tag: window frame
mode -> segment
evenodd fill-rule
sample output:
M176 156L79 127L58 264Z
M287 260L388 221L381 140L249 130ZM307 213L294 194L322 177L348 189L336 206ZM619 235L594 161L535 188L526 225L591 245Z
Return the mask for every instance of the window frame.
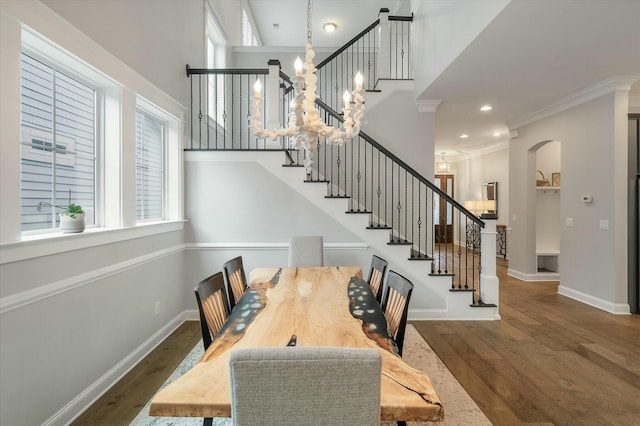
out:
M168 148L167 144L168 140L168 132L169 124L166 118L159 115L157 111L157 107L153 106L143 99L138 97L136 104L136 114L141 113L144 121L145 116L160 123L162 127L161 145L162 161L162 166L161 173L162 179L161 188L161 218L138 219L137 215L138 207L138 200L136 195L136 224L140 224L165 221L167 217L168 181L167 175L168 165ZM138 172L137 151L137 138L138 130L136 117L136 177Z
M94 114L93 119L94 129L93 133L94 143L94 195L94 205L90 208L94 209L94 223L86 226L90 229L102 227L104 214L104 157L103 153L104 141L102 129L104 128L104 118L105 87L114 84L104 76L84 63L76 57L44 38L23 28L20 52L49 67L55 72L63 74L68 78L88 87L94 91L94 99L93 106ZM59 229L54 227L29 230L19 230L22 236L26 237L58 233ZM23 142L24 126L20 120L20 163L22 163L23 155L23 149L28 145ZM39 129L29 127L28 133L39 133ZM22 177L20 180L20 201L22 201ZM21 212L19 221L21 229L23 216ZM20 100L20 110L22 113L22 100ZM55 137L57 143L59 135ZM22 80L22 69L20 75Z

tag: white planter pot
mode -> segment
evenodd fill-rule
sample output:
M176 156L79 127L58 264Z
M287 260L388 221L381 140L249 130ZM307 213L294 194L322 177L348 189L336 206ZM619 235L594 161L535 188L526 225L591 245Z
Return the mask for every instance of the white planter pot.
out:
M80 214L73 218L69 216L64 214L60 214L60 231L63 233L82 233L85 229L85 223L84 214Z

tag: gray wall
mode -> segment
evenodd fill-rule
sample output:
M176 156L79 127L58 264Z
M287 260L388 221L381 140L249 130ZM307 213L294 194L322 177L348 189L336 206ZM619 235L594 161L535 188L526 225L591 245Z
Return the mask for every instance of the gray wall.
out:
M184 105L188 105L187 100L187 81L185 73L186 63L199 68L205 63L205 25L203 0L160 1L154 0L118 1L90 0L43 0L44 4L122 61L153 84Z
M135 96L139 95L180 119L185 105L187 81L184 72L185 63L204 57L202 1L166 2L46 1L62 18L40 2L3 0L0 4L1 26L0 48L2 71L0 107L2 111L0 139L2 177L0 184L3 201L0 205L3 220L0 255L0 425L67 424L183 321L186 308L183 259L183 224L179 220L164 224L93 230L77 235L53 234L36 238L21 237L19 230L19 147L20 111L19 66L22 26L30 28L106 75L121 89L122 99L120 114L128 117L127 123L135 123ZM118 134L117 142L135 140L135 125L109 130ZM158 13L149 14L151 6ZM84 33L68 23L76 24Z
M562 172L562 184L560 196L560 244L561 250L560 263L561 279L559 292L582 301L613 312L628 313L627 294L627 266L626 179L619 177L625 175L628 150L626 123L628 104L627 91L616 91L519 128L519 137L511 141L509 161L511 170L510 177L509 205L511 234L510 243L510 274L525 278L536 274L535 249L535 210L536 149L551 140L560 141L562 148L561 168ZM593 203L584 204L580 197L587 194L593 196ZM609 221L609 230L600 229L600 220ZM565 226L566 218L572 218L574 226Z

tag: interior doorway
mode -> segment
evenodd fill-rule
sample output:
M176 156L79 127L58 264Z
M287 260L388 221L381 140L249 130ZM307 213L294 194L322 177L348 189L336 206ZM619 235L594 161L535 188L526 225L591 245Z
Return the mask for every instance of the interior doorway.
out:
M439 196L434 193L434 234L436 243L452 243L454 238L453 213L452 206ZM434 177L434 182L436 186L453 199L454 197L454 175L448 174L436 174Z

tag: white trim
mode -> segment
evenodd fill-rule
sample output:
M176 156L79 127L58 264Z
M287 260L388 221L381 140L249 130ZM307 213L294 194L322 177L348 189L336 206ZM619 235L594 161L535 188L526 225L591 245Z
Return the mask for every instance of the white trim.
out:
M512 269L508 269L508 276L510 276L526 282L537 282L560 281L560 273L542 273L528 274L517 271Z
M134 239L183 229L185 220L148 223L141 223L134 227L113 229L107 228L91 228L82 233L76 234L48 233L25 237L20 241L0 244L0 265L8 263L92 247Z
M614 303L588 294L560 285L558 288L558 294L575 300L616 315L630 315L630 308L628 303Z
M232 46L232 53L271 53L283 55L283 54L292 53L304 54L305 50L305 46L294 47L296 46L285 46L281 47L267 46ZM332 53L337 49L328 47L318 47L314 46L313 49L316 54L321 53Z
M13 310L62 293L88 284L93 282L143 265L183 251L184 247L182 244L135 258L67 278L42 286L0 298L0 315Z
M477 308L468 308L472 311L468 311L469 315L458 317L451 317L448 309L444 308L434 309L409 309L408 314L408 320L413 321L443 320L446 321L486 321L499 320L501 319L500 315L496 313L498 308L494 307L479 307Z
M436 112L437 109L442 100L437 99L435 100L425 100L419 99L415 101L418 109L418 112Z
M640 79L640 76L615 76L598 82L578 91L574 92L535 112L515 120L507 125L509 129L517 129L526 125L582 104L617 90L630 90L631 84Z
M81 414L130 371L134 367L151 352L185 321L192 320L193 315L191 311L185 310L179 314L134 350L117 364L68 403L51 417L42 424L46 426L55 425L68 424Z
M287 250L289 249L289 243L270 243L248 242L242 243L224 242L222 243L189 243L185 244L185 250L216 250L239 249L245 249L268 250L274 249ZM322 248L332 250L365 250L369 248L368 243L360 243L355 242L351 243L324 243Z

